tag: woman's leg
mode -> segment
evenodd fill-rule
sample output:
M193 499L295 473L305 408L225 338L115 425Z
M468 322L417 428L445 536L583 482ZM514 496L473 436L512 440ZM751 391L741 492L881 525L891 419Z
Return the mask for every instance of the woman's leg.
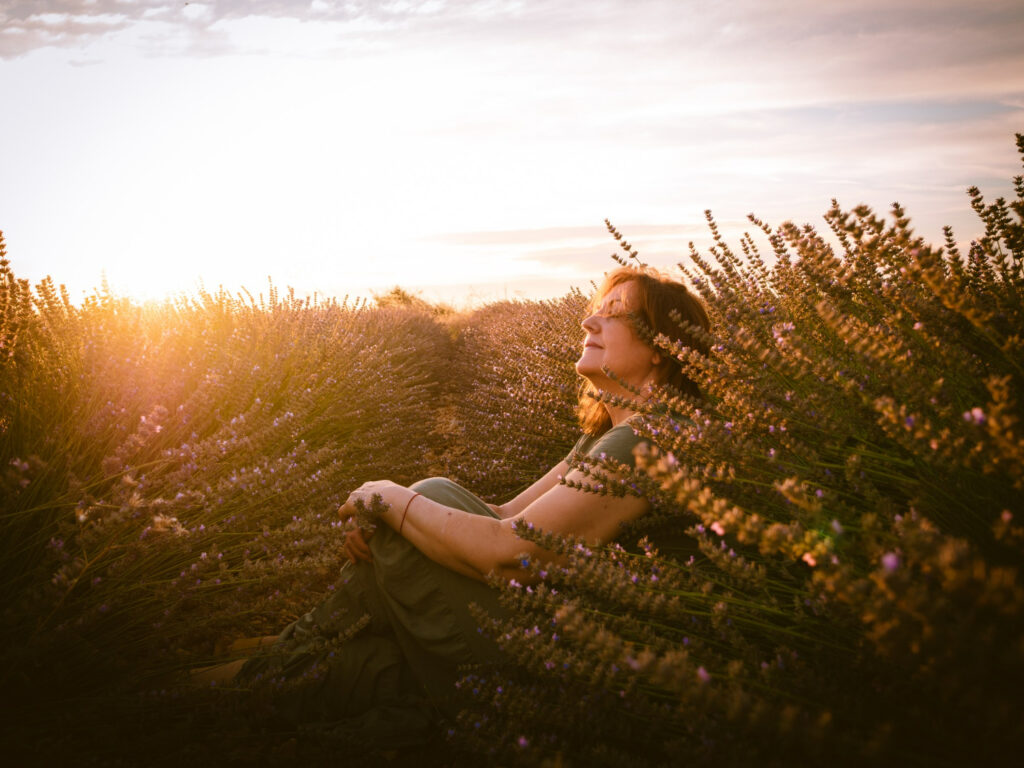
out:
M263 653L225 669L210 670L199 682L226 677L244 685L262 681L275 686L274 705L279 714L294 723L333 720L360 714L381 706L405 706L415 684L394 637L374 579L373 566L368 563L348 563L342 567L339 579L328 598L285 629Z
M246 674L270 671L269 667L290 677L303 671L317 653L330 652L330 647L364 632L372 634L388 634L389 625L376 588L372 565L348 562L343 565L328 597L274 637L257 638L262 650L271 652L253 658L246 666Z
M189 681L194 684L203 685L214 683L220 684L233 680L246 662L246 657L251 657L271 647L279 639L280 635L244 638L233 642L229 647L228 654L235 657L232 661L210 666L190 670Z
M285 684L279 699L281 713L295 722L344 716L401 701L408 707L409 695L422 685L432 700L448 710L461 665L500 658L495 645L480 633L468 605L474 602L493 614L501 613L496 591L432 562L393 530L381 525L369 542L374 561L346 564L331 596L284 630L269 651L230 669L210 671L207 682L216 675L238 675L238 682L268 679ZM480 499L449 480L433 477L410 486L428 498L472 513L496 517L495 513Z
M235 656L252 656L270 647L279 640L280 635L244 638L234 641L229 648L229 653Z
M480 498L453 481L442 477L431 477L417 482L411 485L410 489L418 492L436 502L468 512L475 514L498 518L497 514Z
M246 662L246 659L239 659L221 664L193 669L189 673L189 682L196 685L206 686L212 684L221 684L233 681Z
M495 644L482 631L470 606L476 605L492 616L504 614L498 600L498 592L482 582L463 576L432 561L389 527L380 526L370 541L373 563L372 571L395 638L413 672L435 702L449 709L445 704L453 702L454 683L461 675L459 668L464 665L497 660L502 658ZM498 517L483 501L457 484L444 478L432 478L412 484L411 488L436 502L475 514Z

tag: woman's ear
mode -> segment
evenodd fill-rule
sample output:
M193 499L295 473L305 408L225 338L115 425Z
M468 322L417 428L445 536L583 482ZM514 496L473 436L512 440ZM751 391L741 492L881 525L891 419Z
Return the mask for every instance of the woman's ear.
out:
M652 359L652 364L655 366L660 365L662 361L662 358L658 351L654 351Z

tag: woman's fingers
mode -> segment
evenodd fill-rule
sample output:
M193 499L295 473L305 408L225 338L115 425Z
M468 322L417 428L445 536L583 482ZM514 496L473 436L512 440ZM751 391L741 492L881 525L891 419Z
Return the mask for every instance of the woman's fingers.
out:
M346 533L343 547L348 558L354 562L361 560L370 561L372 557L367 543L372 535L372 531L366 531L356 528ZM338 510L339 516L347 520L352 518L356 511L352 499L355 494L351 494L349 498Z
M350 559L354 561L363 560L368 561L372 560L372 556L367 541L371 537L372 532L364 532L358 529L346 533L344 548Z
M356 503L357 499L367 506L371 505L373 495L385 487L391 485L390 481L375 481L373 482L365 483L358 489L352 492L338 510L339 517L346 520L353 518L357 512ZM368 543L373 534L372 530L356 528L345 534L344 549L347 556L354 562L361 560L372 561L372 556Z
M345 553L349 560L353 562L357 562L362 559L358 553L354 548L350 542L346 541L344 545Z
M372 531L365 531L357 529L352 532L351 536L354 547L365 559L369 560L372 556L368 544L368 542L372 535Z

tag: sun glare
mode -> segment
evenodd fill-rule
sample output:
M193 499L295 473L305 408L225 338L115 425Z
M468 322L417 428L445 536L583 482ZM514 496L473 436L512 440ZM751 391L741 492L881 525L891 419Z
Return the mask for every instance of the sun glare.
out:
M80 295L106 277L114 289L142 299L193 291L200 285L251 289L271 279L305 294L362 295L397 284L417 288L490 285L495 289L553 291L553 279L579 286L608 268L609 244L600 223L607 215L635 241L646 226L675 226L678 233L645 242L648 261L668 267L686 255L686 240L707 240L702 211L712 208L724 232L743 232L749 211L776 225L787 219L818 224L832 197L884 210L898 196L929 241L942 241L941 225L952 224L962 241L979 234L961 192L968 183L1001 185L1015 158L1000 139L1020 124L1020 76L986 80L984 100L972 93L971 76L992 71L965 58L946 81L958 88L940 103L910 104L882 78L870 104L841 61L869 69L880 38L860 38L854 49L842 32L828 28L797 43L780 33L751 35L757 24L701 8L683 22L658 10L610 8L604 22L588 21L591 36L570 47L524 6L493 4L484 15L436 4L393 4L351 18L329 3L282 15L235 17L217 5L193 2L180 11L154 8L116 18L55 13L8 24L1 46L25 45L3 61L0 97L10 113L28 117L5 125L1 159L5 178L20 180L0 196L4 233L23 263L14 265L34 282L48 273ZM508 233L485 245L456 242L461 233ZM921 64L900 72L900 84L928 80ZM846 53L812 69L824 45ZM592 226L594 234L573 243L565 231ZM524 245L520 234L547 230L556 234Z

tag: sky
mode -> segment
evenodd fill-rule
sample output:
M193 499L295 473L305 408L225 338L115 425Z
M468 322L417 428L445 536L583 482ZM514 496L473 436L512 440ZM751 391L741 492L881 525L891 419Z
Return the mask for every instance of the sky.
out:
M898 200L924 239L940 244L946 223L964 244L982 232L964 190L974 183L990 198L1012 194L1011 178L1022 171L1013 135L1024 130L1024 10L1020 0L860 0L856 3L821 0L344 0L214 0L194 3L153 0L0 0L0 224L15 275L36 282L48 274L79 302L105 279L116 293L142 300L212 289L265 291L269 281L305 296L369 296L399 285L426 298L465 305L505 298L548 298L599 280L616 248L603 223L608 217L652 265L668 270L711 241L703 211L711 208L725 236L736 244L751 212L775 226L787 220L819 227L834 197L846 209L864 203L883 213Z

